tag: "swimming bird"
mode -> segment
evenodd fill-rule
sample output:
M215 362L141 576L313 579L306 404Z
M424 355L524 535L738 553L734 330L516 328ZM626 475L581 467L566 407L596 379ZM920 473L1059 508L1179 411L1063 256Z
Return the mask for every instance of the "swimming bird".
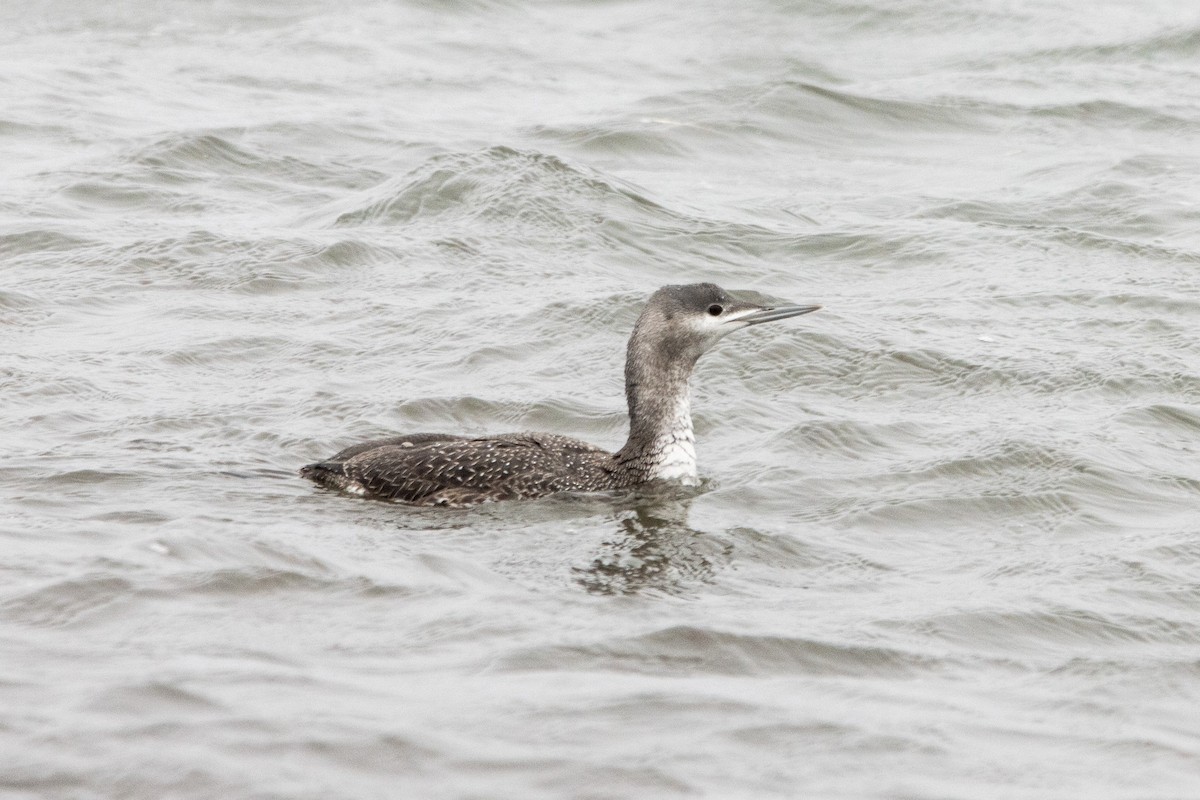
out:
M561 492L584 492L621 489L660 479L694 484L697 480L695 444L690 408L689 379L700 356L728 334L747 327L817 311L820 305L765 306L739 300L711 282L660 287L650 298L636 322L627 346L625 381L630 427L627 443L615 453L572 438L546 433L516 433L473 437L431 433L395 436L354 445L326 460L303 467L300 474L321 485L366 498L394 500L421 506L467 506L482 502L533 498Z

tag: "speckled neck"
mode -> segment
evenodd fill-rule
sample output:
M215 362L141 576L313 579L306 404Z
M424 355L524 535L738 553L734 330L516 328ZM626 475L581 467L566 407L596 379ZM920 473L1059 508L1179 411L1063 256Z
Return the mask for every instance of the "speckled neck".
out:
M630 421L629 439L615 457L619 465L637 476L638 480L667 479L695 482L697 474L694 433L690 410L689 380L699 354L691 348L681 347L663 336L654 320L642 315L629 341L625 371L626 394Z

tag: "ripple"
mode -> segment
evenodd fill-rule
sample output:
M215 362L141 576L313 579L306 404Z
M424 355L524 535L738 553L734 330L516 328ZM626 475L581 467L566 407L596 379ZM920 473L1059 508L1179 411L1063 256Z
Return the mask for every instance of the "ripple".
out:
M31 295L16 291L8 290L0 290L0 311L13 310L25 310L41 305L41 301Z
M79 487L89 487L110 484L118 484L127 485L144 480L145 476L137 472L116 470L86 469L77 469L64 472L44 475L38 480L45 487L61 491Z
M611 123L556 127L538 126L531 132L534 136L568 145L581 154L589 154L595 156L619 156L625 158L634 158L647 155L657 156L683 157L694 151L683 143L675 133L675 126L648 119L643 119L630 123L615 122Z
M242 595L308 592L324 594L339 593L368 596L407 596L410 590L397 586L386 586L361 576L319 575L292 570L260 566L250 567L231 567L181 575L171 580L172 591L183 590L196 593L235 596Z
M1026 110L1035 117L1059 118L1075 123L1084 123L1108 129L1116 127L1129 127L1183 132L1195 125L1193 121L1151 107L1107 100L1089 100L1072 103L1037 106Z
M1200 28L1193 25L1183 25L1177 27L1128 37L1115 42L1077 44L1060 47L1050 47L1022 52L1014 57L1026 63L1059 65L1065 61L1115 63L1126 63L1130 60L1155 60L1174 55L1193 56L1200 47ZM1000 64L1008 60L1001 59Z
M131 159L133 163L157 170L169 169L173 170L218 169L240 172L258 166L261 162L260 157L217 135L207 134L182 133L169 136L142 149Z
M60 253L75 250L95 243L83 237L52 230L34 228L20 232L0 234L0 255L13 257L25 254Z
M185 714L190 715L199 712L221 712L228 709L225 705L195 691L160 681L152 681L147 683L123 685L106 689L89 701L88 708L94 711L110 713L131 713L150 716Z
M108 607L121 604L133 594L133 584L125 579L102 575L95 575L55 582L31 591L27 591L0 601L0 614L13 621L37 627L63 627L104 612Z
M885 455L899 456L909 452L922 441L922 429L917 425L910 422L875 424L843 419L817 419L793 425L780 434L783 441L790 442L803 450L835 455L856 460L870 460Z
M736 634L688 626L678 626L627 639L616 639L592 645L543 647L505 656L500 663L500 669L519 671L555 669L629 671L656 674L715 674L720 675L821 674L896 676L932 666L937 662L929 658L882 647L831 644L813 640L786 637Z
M186 191L175 191L147 186L139 181L115 175L110 179L86 179L72 183L60 192L60 196L76 205L86 207L92 210L116 213L150 209L178 214L195 214L211 211L210 203L199 200Z
M357 172L343 165L321 164L274 152L255 143L254 132L239 130L215 132L181 132L164 137L140 148L126 156L130 169L150 181L161 184L204 183L211 181L213 175L226 175L243 185L253 177L266 181L281 181L297 189L306 186L327 187L357 187L363 179L378 175L372 171Z
M313 279L343 280L356 269L378 263L386 257L382 251L367 245L313 242L307 238L244 238L226 235L216 231L197 229L181 235L141 239L121 246L109 257L121 264L120 272L146 286L188 286L197 288L230 289L247 294L274 294L286 290L296 291L311 288L318 282Z
M297 751L304 752L310 758L319 759L343 765L357 770L394 772L400 770L426 769L442 755L439 751L418 740L417 736L404 736L396 734L383 734L375 736L308 737L300 741L284 737L274 745L264 746L263 751L270 753L291 754Z
M783 80L680 93L644 100L638 107L640 124L655 123L662 135L668 130L673 138L698 150L723 150L729 147L765 149L769 141L792 144L817 142L833 151L847 149L850 144L894 147L898 137L925 137L991 125L991 114L984 109L952 100L903 100L801 81Z
M190 574L181 580L177 578L171 581L176 585L183 583L189 591L205 594L230 595L242 595L264 593L268 594L280 591L318 591L331 588L334 582L324 578L296 571L265 567L231 567Z
M1114 647L1137 651L1140 645L1155 643L1174 643L1194 645L1200 641L1200 629L1193 625L1164 625L1164 620L1125 614L1107 614L1096 611L1072 608L1057 608L1040 611L976 611L947 615L927 620L922 626L936 637L977 648L981 647L1008 655L1072 652L1080 648L1106 647L1110 653Z
M1191 162L1165 163L1161 159L1131 158L1099 171L1085 172L1077 168L1064 177L1050 176L1052 186L1066 179L1078 184L1065 190L1034 195L1023 193L1017 198L975 198L950 201L915 212L914 218L959 220L1026 231L1040 231L1061 241L1107 249L1123 248L1133 252L1188 261L1198 257L1188 249L1196 240L1179 238L1178 233L1200 225L1200 211L1192 202L1184 174L1191 172ZM1172 238L1179 242L1181 247L1172 247Z
M464 218L498 226L512 225L565 234L598 225L606 211L625 208L654 209L656 204L630 189L573 166L554 156L497 146L479 152L446 154L434 157L412 173L369 192L375 199L336 216L335 226L410 223L421 220Z
M1200 407L1195 407L1165 403L1152 405L1144 408L1126 412L1124 417L1127 421L1136 423L1141 422L1149 423L1165 429L1174 431L1184 436L1193 437L1200 432Z

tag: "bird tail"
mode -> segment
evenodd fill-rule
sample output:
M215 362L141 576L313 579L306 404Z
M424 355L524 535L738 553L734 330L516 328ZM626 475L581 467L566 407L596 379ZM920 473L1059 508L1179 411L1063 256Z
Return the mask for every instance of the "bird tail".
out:
M343 463L333 461L327 461L306 465L300 469L299 474L303 477L311 480L320 485L333 489L345 489L350 481L349 477L345 473Z

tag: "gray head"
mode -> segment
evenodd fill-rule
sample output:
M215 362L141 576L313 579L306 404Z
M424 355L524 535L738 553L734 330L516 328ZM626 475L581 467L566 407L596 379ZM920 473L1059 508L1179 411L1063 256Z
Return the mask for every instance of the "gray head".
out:
M618 462L641 475L641 479L664 478L695 479L695 456L688 387L689 378L698 358L726 335L746 327L815 311L819 306L780 305L766 306L737 299L712 283L664 286L652 295L636 323L628 346L625 372L626 392L631 424L629 440L617 455Z
M766 306L736 299L711 282L685 285L669 285L661 288L652 295L637 322L629 345L629 356L656 363L662 369L665 362L684 367L689 373L698 358L726 335L750 326L813 312L821 307L816 305L792 305Z

